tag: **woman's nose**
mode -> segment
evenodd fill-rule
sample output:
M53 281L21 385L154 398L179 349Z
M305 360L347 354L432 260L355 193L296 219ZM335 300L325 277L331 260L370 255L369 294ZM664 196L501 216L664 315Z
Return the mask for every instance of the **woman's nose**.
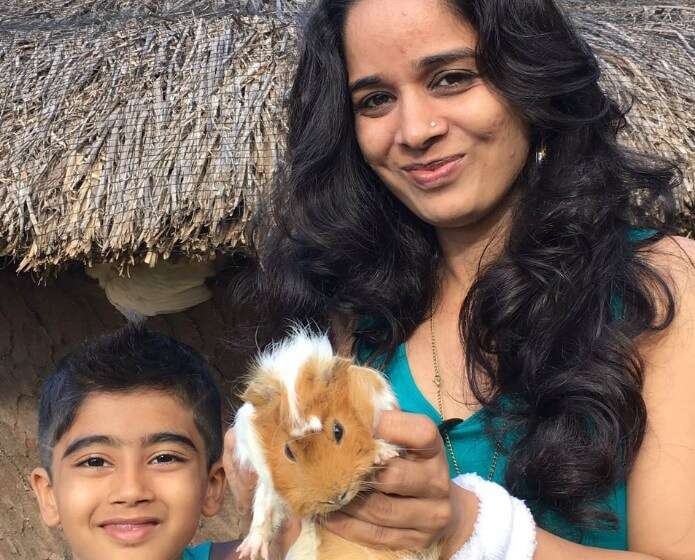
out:
M398 116L399 120L396 136L396 142L405 147L415 150L422 150L428 148L439 138L445 135L448 130L448 125L446 119L436 113L435 109L424 94L413 93L401 96Z
M150 486L147 475L142 465L128 465L120 466L113 475L113 479L110 497L110 502L116 504L133 505L154 500L154 494Z

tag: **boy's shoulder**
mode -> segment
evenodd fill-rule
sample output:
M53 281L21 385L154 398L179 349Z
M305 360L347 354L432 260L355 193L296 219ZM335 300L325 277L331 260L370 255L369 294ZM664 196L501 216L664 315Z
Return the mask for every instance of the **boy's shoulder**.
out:
M182 560L231 560L236 558L235 552L239 541L231 542L226 542L212 543L208 540L207 542L194 546L186 548Z
M183 554L182 560L211 560L212 556L211 553L212 547L212 543L208 541L199 545L186 547Z

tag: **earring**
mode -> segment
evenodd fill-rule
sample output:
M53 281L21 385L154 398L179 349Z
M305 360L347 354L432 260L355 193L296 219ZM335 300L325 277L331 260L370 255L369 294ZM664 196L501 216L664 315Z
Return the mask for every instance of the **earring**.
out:
M543 143L537 150L535 155L536 163L539 165L541 165L545 159L547 155L546 147Z
M435 121L431 121L430 124L431 127L433 128L437 126L437 122Z

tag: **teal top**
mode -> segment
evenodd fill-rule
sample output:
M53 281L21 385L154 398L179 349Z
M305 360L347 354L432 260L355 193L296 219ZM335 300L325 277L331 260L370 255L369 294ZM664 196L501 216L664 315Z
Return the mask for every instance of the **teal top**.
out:
M627 550L627 509L626 488L624 483L615 487L605 502L605 507L615 513L619 521L618 530L602 529L580 531L558 515L548 512L542 515L533 512L539 525L554 534L581 544L607 549ZM481 409L449 431L449 435L457 462L462 473L474 472L483 478L488 478L495 451L495 443L486 431L485 409ZM384 369L385 373L391 384L402 410L406 412L424 414L437 424L442 420L439 413L421 393L412 376L406 354L405 347L402 343L398 348L393 358ZM500 454L491 480L504 486L507 463L507 456ZM449 456L451 478L456 475Z
M534 511L534 515L539 525L556 535L581 544L607 549L627 550L627 501L626 484L623 482L614 487L601 505L605 509L615 514L618 520L617 529L587 529L581 530L556 513ZM486 429L488 420L495 420L487 417L488 411L483 408L448 431L456 459L462 473L473 472L487 479L490 473L496 446ZM442 420L439 413L423 395L414 381L408 362L404 343L397 348L393 359L385 366L384 371L392 386L401 408L405 412L424 414L437 424ZM508 460L505 454L500 453L491 480L504 486ZM654 230L632 228L627 231L627 239L635 244L651 238L658 232ZM613 317L617 319L623 317L623 301L619 294L615 294L611 301ZM454 477L456 473L448 455L450 476ZM358 351L358 358L366 358L369 352ZM504 441L508 445L512 441Z
M212 541L208 541L203 543L196 546L188 547L184 550L182 560L209 560L212 548Z

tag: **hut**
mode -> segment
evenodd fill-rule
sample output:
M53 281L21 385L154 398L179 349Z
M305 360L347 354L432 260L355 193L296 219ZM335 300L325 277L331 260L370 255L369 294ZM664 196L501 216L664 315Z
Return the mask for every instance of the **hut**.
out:
M225 285L235 266L234 251L244 244L243 226L271 179L282 150L285 98L295 52L295 14L302 0L80 0L60 4L43 0L8 0L0 18L0 319L0 558L56 559L65 557L59 536L41 526L26 477L36 460L36 393L43 376L69 347L88 337L148 315L150 324L185 341L206 353L229 390L245 359L232 354L222 341L230 318ZM625 139L640 148L682 160L687 184L680 198L683 232L695 233L692 201L695 181L694 58L695 5L666 7L636 1L608 0L592 3L564 1L601 60L606 86L624 99L626 89L635 95ZM202 528L200 537L233 538L241 531L230 508Z

